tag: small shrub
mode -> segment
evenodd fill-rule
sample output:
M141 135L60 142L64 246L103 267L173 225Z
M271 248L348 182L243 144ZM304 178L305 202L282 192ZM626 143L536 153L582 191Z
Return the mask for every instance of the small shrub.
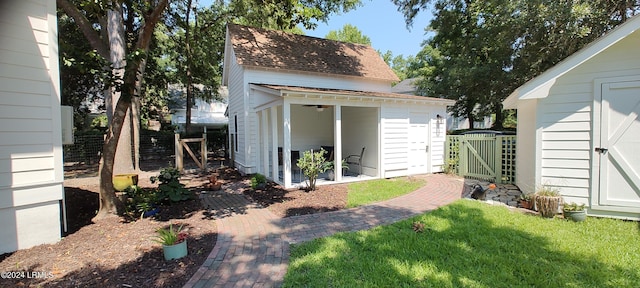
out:
M125 204L125 213L132 218L143 218L144 213L150 211L154 209L156 205L158 200L157 193L157 189L145 189L140 187L136 185L132 185L125 190L127 197L127 201Z
M187 200L192 198L192 194L189 190L185 188L185 185L179 182L180 174L179 169L172 167L166 167L161 170L159 176L152 176L150 179L152 183L159 181L160 183L158 187L158 200L169 200L173 202L177 202Z
M323 149L321 149L317 152L312 151L314 150L304 151L302 157L298 160L297 164L300 168L302 172L307 178L308 183L307 187L310 192L316 189L316 181L319 174L325 172L328 166L325 164L326 160L324 154L327 152Z
M263 186L265 185L267 181L266 176L263 175L259 173L256 173L251 179L251 186L254 190L261 186Z

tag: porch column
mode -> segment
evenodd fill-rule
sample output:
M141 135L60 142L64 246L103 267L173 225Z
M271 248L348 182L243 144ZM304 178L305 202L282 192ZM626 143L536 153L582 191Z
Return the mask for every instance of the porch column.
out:
M256 173L264 174L263 169L262 162L263 158L262 156L263 152L261 148L264 140L263 141L264 134L263 136L263 131L261 128L261 116L262 112L261 111L257 111L255 112L256 122L256 143L257 141L256 149L255 172Z
M269 112L271 117L271 134L272 148L271 152L273 161L272 162L272 179L277 182L279 182L279 174L278 151L278 138L277 115L277 106L271 107Z
M269 137L268 117L267 116L268 110L266 109L260 112L261 141L262 149L262 170L263 175L269 177Z
M341 105L337 104L336 103L334 111L334 167L335 181L342 181L342 147L341 112Z
M291 156L291 122L290 103L285 98L283 106L283 141L283 161L284 165L283 174L283 181L286 188L291 187L292 180L291 173L292 169Z

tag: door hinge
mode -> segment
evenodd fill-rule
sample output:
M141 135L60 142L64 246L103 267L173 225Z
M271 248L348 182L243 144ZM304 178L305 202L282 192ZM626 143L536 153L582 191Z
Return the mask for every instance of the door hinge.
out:
M596 152L603 154L607 152L609 150L606 148L597 147L594 149L595 151Z

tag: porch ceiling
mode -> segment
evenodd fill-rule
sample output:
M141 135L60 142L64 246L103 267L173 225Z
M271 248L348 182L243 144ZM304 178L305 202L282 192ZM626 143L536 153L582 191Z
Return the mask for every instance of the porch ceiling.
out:
M253 87L263 91L282 96L296 96L307 97L311 96L321 98L355 100L363 100L389 102L397 102L418 103L444 105L453 105L455 101L447 99L410 95L394 93L366 91L336 89L293 86L274 85L264 84L252 84Z

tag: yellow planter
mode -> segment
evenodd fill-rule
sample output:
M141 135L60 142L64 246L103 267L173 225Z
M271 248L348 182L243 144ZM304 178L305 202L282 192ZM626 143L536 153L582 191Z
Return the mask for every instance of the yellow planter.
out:
M113 185L115 190L118 191L123 191L128 187L132 185L137 185L138 181L138 174L118 174L113 176Z

